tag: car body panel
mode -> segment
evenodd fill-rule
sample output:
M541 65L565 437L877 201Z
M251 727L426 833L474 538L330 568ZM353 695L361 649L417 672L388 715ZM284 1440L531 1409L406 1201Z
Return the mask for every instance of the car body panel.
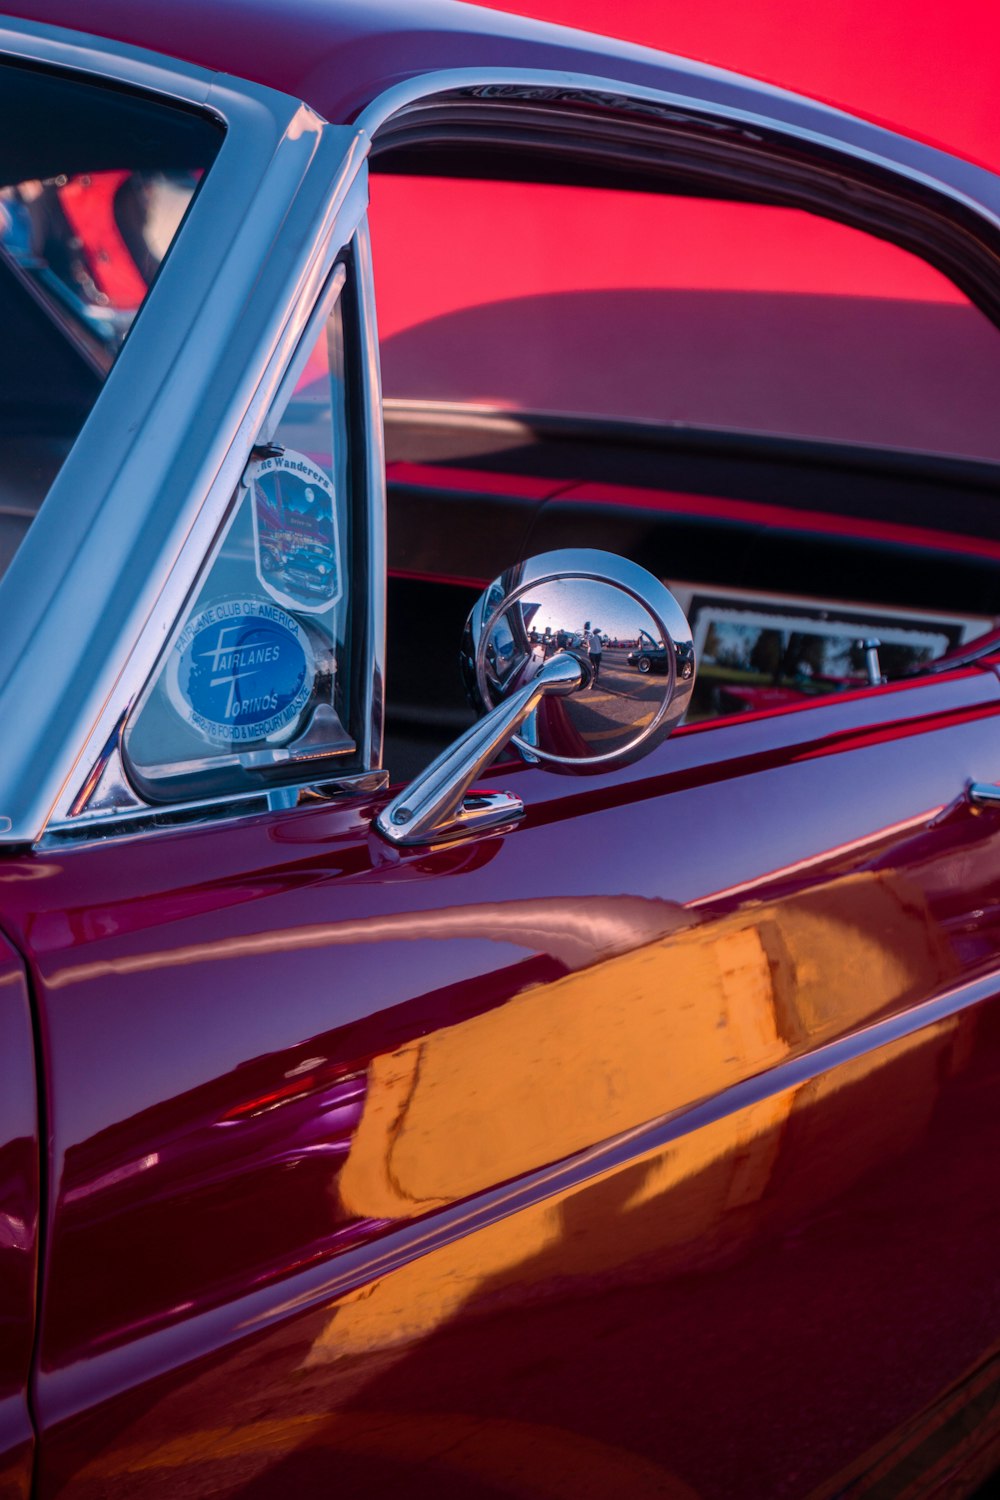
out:
M159 835L155 862L141 836L9 865L6 906L35 972L54 1108L48 1265L35 1399L45 1437L38 1493L138 1495L176 1470L192 1496L253 1481L266 1494L329 1471L386 1494L415 1463L491 1493L487 1455L539 1441L553 1466L571 1440L641 1478L678 1474L690 1493L725 1495L739 1465L790 1464L781 1493L805 1494L992 1358L1000 1327L987 1307L998 1226L992 1201L969 1190L990 1149L982 1115L996 1070L995 815L975 816L959 793L970 776L1000 776L1000 680L988 669L705 730L684 730L637 768L569 785L530 769L509 772L530 810L516 833L402 858L373 855L364 803ZM815 1415L800 1422L786 1385L807 1347L769 1363L753 1352L766 1326L788 1351L811 1330L827 1350ZM662 1423L661 1389L707 1413L736 1399L752 1367L762 1388L719 1455L712 1422ZM897 1256L941 1192L962 1226L902 1266ZM607 1297L600 1395L580 1342ZM939 1287L934 1362L918 1356L928 1283ZM700 1349L695 1334L725 1285L729 1312ZM844 1258L800 1327L810 1278L831 1278L833 1248ZM858 1300L894 1287L878 1328ZM534 1471L507 1483L511 1493L550 1494ZM881 1213L900 1213L900 1239L872 1227ZM845 1422L863 1376L865 1423ZM784 1285L775 1235L798 1267Z
M389 1497L407 1482L423 1494L571 1496L857 1495L948 1479L959 1494L996 1464L995 1385L995 1217L976 1190L995 1142L995 1081L996 1006L986 1015L930 1030L915 1040L744 1109L705 1136L644 1154L619 1171L558 1190L514 1218L497 1218L397 1266L383 1259L373 1275L331 1279L325 1296L191 1364L54 1431L39 1492L110 1496L319 1493L334 1480ZM940 1154L925 1150L931 1120Z

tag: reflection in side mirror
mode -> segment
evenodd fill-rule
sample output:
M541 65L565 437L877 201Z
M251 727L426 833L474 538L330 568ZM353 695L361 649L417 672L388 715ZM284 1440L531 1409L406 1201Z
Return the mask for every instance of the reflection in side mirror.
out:
M508 792L470 792L470 787L511 740L526 759L566 771L597 772L628 764L660 744L686 713L695 682L695 651L686 617L667 588L640 566L605 552L573 549L544 554L507 571L484 592L471 613L464 632L461 661L468 692L484 716L378 815L375 829L393 845L426 845L510 825L524 812L520 799Z
M667 588L641 567L612 555L593 551L569 550L543 555L508 571L485 591L469 616L463 641L462 666L468 692L479 709L486 713L538 676L547 662L564 653L581 663L582 675L579 691L566 695L545 695L512 740L526 758L570 770L606 770L638 758L664 739L687 710L695 680L694 650L688 621Z

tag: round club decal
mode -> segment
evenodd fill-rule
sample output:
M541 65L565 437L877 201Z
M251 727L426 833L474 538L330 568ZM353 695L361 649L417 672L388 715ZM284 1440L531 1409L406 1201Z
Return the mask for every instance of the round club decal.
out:
M333 483L329 475L305 455L287 448L278 455L253 464L249 472L254 530L256 571L267 593L278 602L301 612L319 612L337 603L343 592L339 532Z
M281 608L263 599L237 598L217 602L190 619L173 645L166 683L170 700L183 718L214 744L230 746L272 740L295 723L313 691L316 668L312 646L301 624Z

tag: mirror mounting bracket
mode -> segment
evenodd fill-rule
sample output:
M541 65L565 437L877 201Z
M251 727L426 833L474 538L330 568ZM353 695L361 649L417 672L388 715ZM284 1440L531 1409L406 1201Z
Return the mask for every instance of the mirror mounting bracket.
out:
M470 788L546 695L567 695L578 690L587 680L590 668L570 652L563 651L548 660L533 679L479 720L385 807L375 820L375 830L394 846L426 845L474 835L514 824L525 812L520 798L508 792L470 792Z

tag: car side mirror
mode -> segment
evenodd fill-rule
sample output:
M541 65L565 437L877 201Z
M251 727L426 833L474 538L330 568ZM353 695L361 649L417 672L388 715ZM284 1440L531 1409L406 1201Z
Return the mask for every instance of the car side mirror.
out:
M688 620L667 587L639 565L600 550L568 549L541 555L509 569L484 591L471 612L462 638L461 667L470 697L484 716L382 810L374 825L379 833L396 846L435 843L511 824L524 813L520 799L509 792L470 792L471 785L505 746L512 742L525 759L565 772L603 772L633 762L661 743L684 715L695 683L695 654ZM637 666L639 650L655 670Z

